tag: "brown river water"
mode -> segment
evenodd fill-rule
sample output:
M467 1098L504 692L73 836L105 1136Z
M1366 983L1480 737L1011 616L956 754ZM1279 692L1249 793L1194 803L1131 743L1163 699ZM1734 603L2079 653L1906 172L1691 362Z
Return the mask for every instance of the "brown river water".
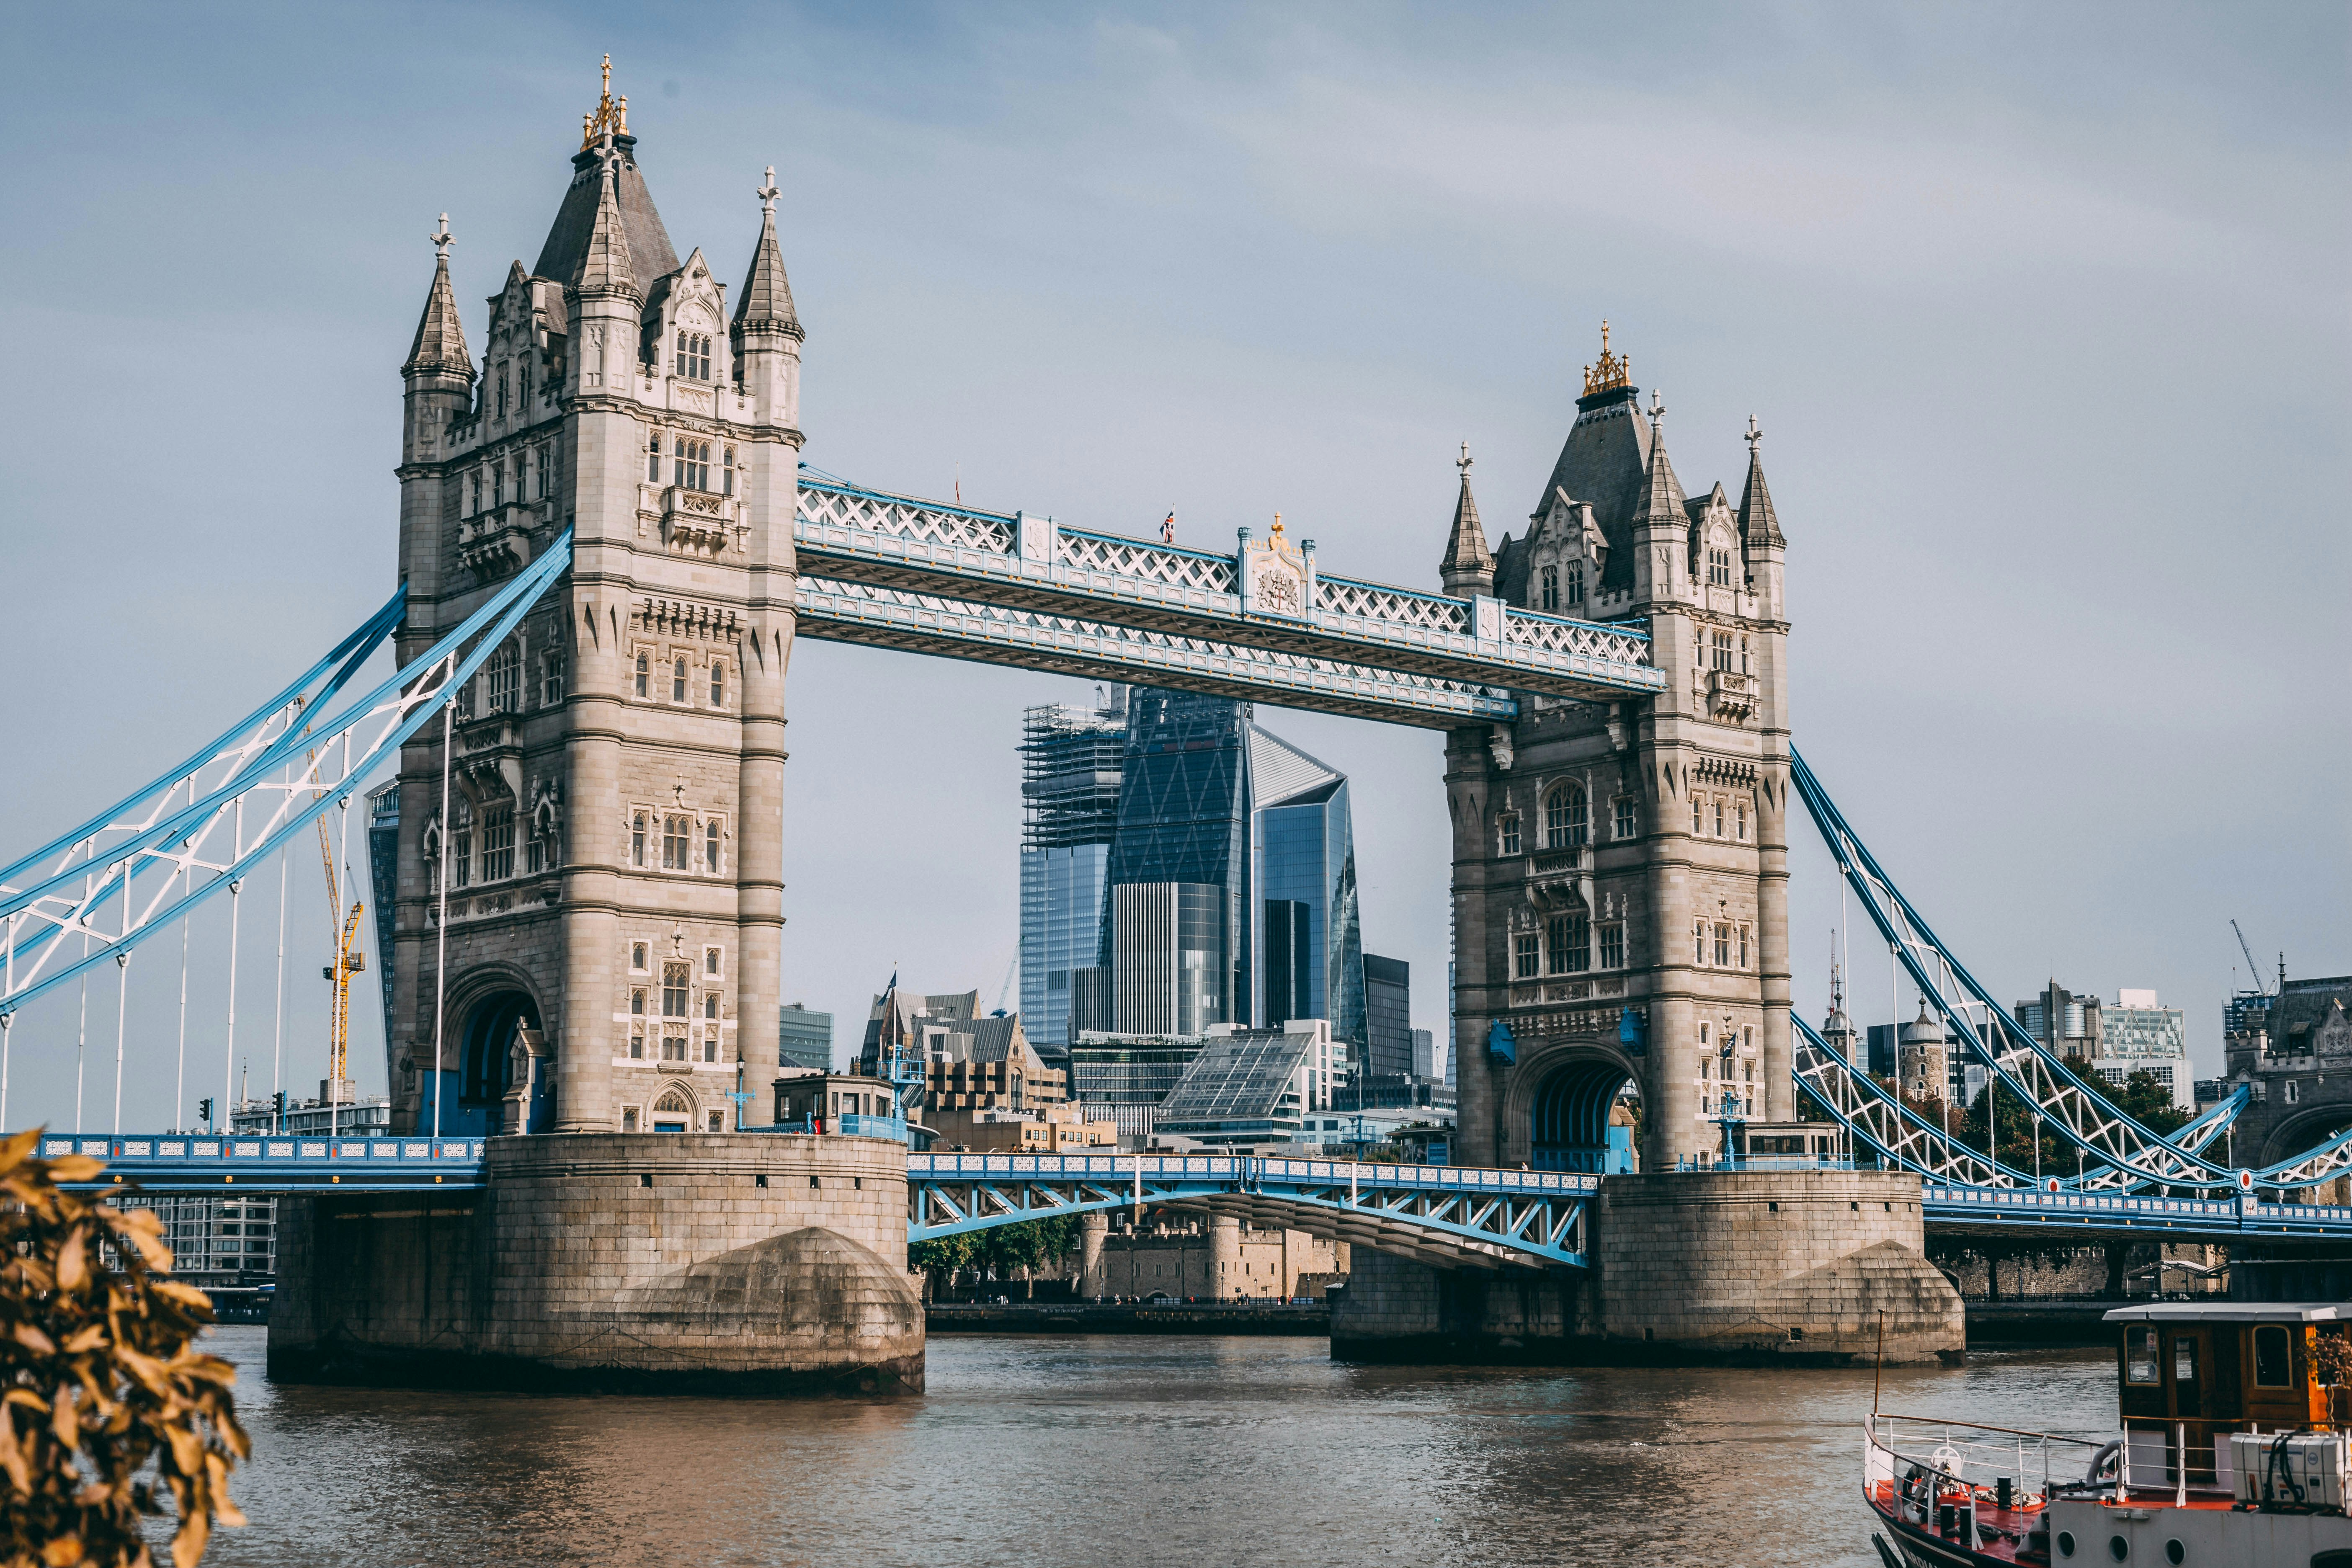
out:
M210 1568L301 1565L640 1564L1088 1568L1097 1564L1685 1564L1877 1568L1860 1498L1860 1425L1872 1406L1872 1372L1410 1369L1333 1364L1324 1340L1269 1338L937 1336L930 1342L926 1396L876 1403L531 1396L273 1386L261 1374L266 1330L228 1326L210 1344L242 1368L237 1395L256 1451L233 1485L251 1525L216 1536ZM1888 1369L1887 1410L2103 1436L2116 1419L2112 1351L1986 1353L1959 1369Z

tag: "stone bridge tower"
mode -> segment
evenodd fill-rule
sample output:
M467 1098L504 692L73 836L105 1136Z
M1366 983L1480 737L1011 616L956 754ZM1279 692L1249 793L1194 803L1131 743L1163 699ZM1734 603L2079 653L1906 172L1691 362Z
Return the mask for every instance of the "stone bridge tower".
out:
M740 1077L745 1125L765 1123L778 1044L784 679L793 643L800 329L775 235L772 169L748 276L732 308L699 248L679 261L638 167L624 100L611 96L587 120L553 225L534 267L514 262L490 309L478 370L465 341L449 278L446 218L431 289L404 374L399 571L409 591L400 656L413 658L570 528L572 566L459 697L445 795L442 725L426 726L401 756L390 1075L399 1129L443 1131L707 1130L735 1127ZM436 928L447 860L446 971Z
M1576 418L1526 533L1489 553L1472 496L1466 452L1452 539L1441 569L1449 594L1491 593L1526 609L1598 623L1647 622L1668 688L1652 700L1600 705L1525 696L1517 722L1452 732L1445 781L1454 835L1455 1023L1462 1163L1598 1169L1613 1098L1630 1077L1639 1085L1642 1168L1654 1172L1721 1148L1726 1110L1748 1121L1790 1120L1790 955L1786 919L1788 743L1782 537L1766 486L1751 420L1748 477L1737 507L1719 485L1694 498L1680 485L1664 449L1663 405L1642 410L1624 360L1609 351L1605 328L1601 363L1588 369Z

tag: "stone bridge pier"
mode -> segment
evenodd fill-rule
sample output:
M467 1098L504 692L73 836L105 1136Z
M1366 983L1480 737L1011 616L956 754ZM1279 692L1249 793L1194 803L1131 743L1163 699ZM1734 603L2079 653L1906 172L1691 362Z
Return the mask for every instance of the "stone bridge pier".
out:
M489 1142L486 1188L467 1192L299 1196L279 1199L279 1289L269 1322L268 1373L274 1381L416 1386L754 1394L920 1392L924 1379L925 1321L919 1292L908 1278L904 1148L893 1141L836 1136L643 1133L501 1137Z

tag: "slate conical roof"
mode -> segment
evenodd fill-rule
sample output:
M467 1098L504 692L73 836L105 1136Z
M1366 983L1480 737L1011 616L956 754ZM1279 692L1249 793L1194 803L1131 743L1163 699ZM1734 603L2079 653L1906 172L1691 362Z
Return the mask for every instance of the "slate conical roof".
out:
M464 337L449 275L446 249L437 257L436 272L409 356L402 367L403 374L444 374L471 377L473 367Z
M1470 466L1465 446L1464 458L1457 465L1461 469L1461 484L1448 545L1440 564L1441 576L1449 577L1458 574L1492 574L1495 563L1485 535L1471 485Z
M772 205L763 210L762 226L734 317L736 327L786 331L798 338L802 335L775 231Z
M1659 415L1653 415L1644 488L1633 513L1632 527L1673 525L1688 529L1687 498L1674 471L1664 443Z
M579 272L607 187L618 205L620 226L627 241L634 271L643 284L675 272L680 264L646 183L634 161L635 137L621 134L613 138L609 168L602 145L585 148L573 156L574 174L531 274L567 282Z
M1751 441L1750 461L1738 515L1744 542L1751 548L1766 546L1783 547L1786 542L1780 530L1761 468L1758 447Z
M581 293L638 293L631 247L616 194L614 178L599 178L596 204L589 231L579 262L569 281ZM616 171L618 161L614 159L610 166Z

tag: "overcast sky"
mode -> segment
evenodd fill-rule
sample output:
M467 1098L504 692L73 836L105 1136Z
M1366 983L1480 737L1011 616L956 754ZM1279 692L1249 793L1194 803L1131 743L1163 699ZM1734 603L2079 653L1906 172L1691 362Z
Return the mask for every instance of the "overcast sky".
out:
M2228 919L2297 975L2352 972L2347 841L2347 11L2339 5L2134 5L1233 7L665 11L637 6L9 8L11 199L0 313L17 369L0 384L0 641L17 676L0 695L2 860L159 770L336 639L393 586L401 363L432 270L425 232L447 211L464 323L478 352L487 297L545 237L606 50L669 233L738 284L757 231L760 170L776 165L783 248L804 326L806 459L862 482L1141 533L1173 508L1185 542L1217 546L1279 510L1332 571L1433 588L1464 439L1491 535L1524 529L1607 316L1641 385L1664 392L1668 448L1686 486L1738 485L1752 413L1786 535L1796 740L1882 861L2003 1001L2054 977L2081 991L2148 986L2185 1007L2199 1071L2219 1068L2221 1003L2244 975ZM887 975L994 1001L1017 947L1017 721L1024 705L1084 697L1080 682L803 641L790 682L785 996L835 1010L847 1042ZM1262 708L1261 721L1353 776L1366 949L1412 962L1416 1024L1443 1029L1447 872L1437 735ZM295 861L284 1076L308 1091L323 1069L325 903L314 865ZM169 1121L177 956L133 968L127 1126ZM71 1119L74 1007L37 1005L15 1031L13 1118ZM1826 856L1797 828L1798 1001L1818 1015L1840 898ZM238 1053L270 1072L274 887L248 900ZM221 1081L224 934L199 926L187 1038L194 1076ZM89 1125L111 1114L113 977L92 997ZM372 973L357 1034L363 1082L384 1077ZM1858 963L1861 1020L1888 1016L1884 951Z

